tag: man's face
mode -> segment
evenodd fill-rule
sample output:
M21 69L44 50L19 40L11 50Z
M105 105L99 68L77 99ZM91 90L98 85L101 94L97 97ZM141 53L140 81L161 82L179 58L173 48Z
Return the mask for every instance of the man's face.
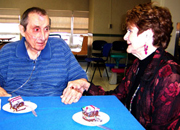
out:
M26 44L27 44L29 49L33 51L40 51L44 49L46 45L49 35L49 19L47 15L44 16L37 13L30 13L28 16L28 23L26 29L26 31L25 32L21 30L21 34L26 38Z

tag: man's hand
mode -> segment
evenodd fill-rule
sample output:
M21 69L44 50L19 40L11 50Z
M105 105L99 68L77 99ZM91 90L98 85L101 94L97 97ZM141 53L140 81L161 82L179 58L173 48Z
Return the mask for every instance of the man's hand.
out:
M81 98L84 91L89 89L90 83L88 83L86 79L80 79L76 80L68 82L68 84L66 88L64 89L63 94L61 97L62 98L62 102L66 104L70 104L74 102L74 103L79 101L80 97Z
M0 97L8 97L13 95L8 94L1 86L0 89Z

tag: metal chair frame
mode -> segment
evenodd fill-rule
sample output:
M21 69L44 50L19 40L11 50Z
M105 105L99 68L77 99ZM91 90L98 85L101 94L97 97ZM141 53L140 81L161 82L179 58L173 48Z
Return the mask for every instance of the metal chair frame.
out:
M94 77L95 72L97 68L97 66L99 71L101 78L102 76L100 69L100 63L102 63L106 71L108 79L109 81L109 77L108 72L106 68L105 62L109 60L108 59L112 45L111 43L106 43L105 45L104 43L103 50L103 57L105 57L105 59L101 58L87 58L85 59L88 63L86 71L87 72L89 67L91 63L91 62L95 62L96 63L94 71L92 76L91 81L91 83Z

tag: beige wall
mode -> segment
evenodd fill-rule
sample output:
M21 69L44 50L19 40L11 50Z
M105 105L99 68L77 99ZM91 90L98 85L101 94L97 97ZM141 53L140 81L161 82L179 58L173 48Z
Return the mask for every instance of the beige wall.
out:
M93 29L90 30L94 32L92 33L99 33L116 34L120 34L124 33L124 32L121 27L122 23L124 23L125 17L127 10L128 10L132 8L136 5L140 3L144 3L152 1L150 0L90 0L91 5L93 5L93 8L89 8L91 13L91 9L93 9L93 11L92 12L95 14L91 16L95 17L94 18L94 24ZM111 22L112 26L112 29L109 29L108 26ZM99 26L100 25L102 26Z
M37 6L45 9L49 9L62 10L77 10L88 11L89 9L89 0L0 0L0 8L20 8L21 13L22 13L28 8L33 6Z
M124 33L121 28L127 10L140 3L144 3L149 1L151 0L0 0L0 8L20 8L21 14L28 8L33 6L37 6L45 9L66 10L75 10L90 11L90 27L89 31L90 33L109 34L124 34ZM109 29L107 25L112 24L112 29Z
M89 32L95 34L109 34L109 36L97 36L93 37L93 40L98 40L96 39L105 40L110 43L111 43L116 40L120 40L123 38L121 37L116 37L119 35L124 35L126 31L127 30L123 30L122 26L123 26L125 19L126 11L132 8L136 5L140 3L144 3L152 1L150 0L89 0L90 6L89 8L90 12L90 20L91 20ZM112 24L112 28L110 30L109 25L110 24ZM111 35L115 35L116 36L111 36Z
M0 8L20 8L21 14L28 8L33 6L37 6L45 9L66 10L75 10L90 11L90 16L89 14L90 19L89 26L89 32L95 34L108 34L109 36L99 36L93 37L93 39L91 40L101 39L105 40L110 43L116 40L120 40L121 38L120 37L112 36L111 35L115 34L116 35L123 35L125 32L122 28L127 10L131 9L132 8L136 5L140 3L144 3L152 1L157 1L161 4L160 5L168 7L171 11L174 24L174 29L172 33L172 36L169 47L166 50L172 54L174 54L175 39L176 23L180 21L180 16L178 12L180 12L180 7L179 9L180 1L180 0L0 0ZM112 29L109 28L109 24L112 24Z

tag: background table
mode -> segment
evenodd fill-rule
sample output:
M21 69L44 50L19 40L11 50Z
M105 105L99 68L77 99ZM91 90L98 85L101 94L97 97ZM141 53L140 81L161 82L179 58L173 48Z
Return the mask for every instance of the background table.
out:
M116 63L116 66L114 66L118 68L119 66L119 61L124 58L127 58L127 53L111 53L111 57L115 59Z
M8 38L0 38L0 40L1 42L6 41L10 41L12 39L16 37L10 37Z
M58 130L56 129L63 130L72 130L70 129L79 130L101 130L101 128L94 126L86 126L76 123L72 118L73 115L81 110L82 107L88 105L94 105L100 108L100 111L105 113L109 115L110 119L108 123L107 123L103 125L112 128L110 129L117 130L144 130L144 129L139 123L130 113L118 99L114 96L83 96L78 103L74 103L70 105L66 105L62 103L60 97L23 97L24 100L33 102L37 104L37 107L36 112L38 116L36 118L30 111L29 113L19 114L10 113L5 111L1 109L0 114L0 130ZM1 106L1 108L4 104L8 103L8 97L0 97L2 101Z

